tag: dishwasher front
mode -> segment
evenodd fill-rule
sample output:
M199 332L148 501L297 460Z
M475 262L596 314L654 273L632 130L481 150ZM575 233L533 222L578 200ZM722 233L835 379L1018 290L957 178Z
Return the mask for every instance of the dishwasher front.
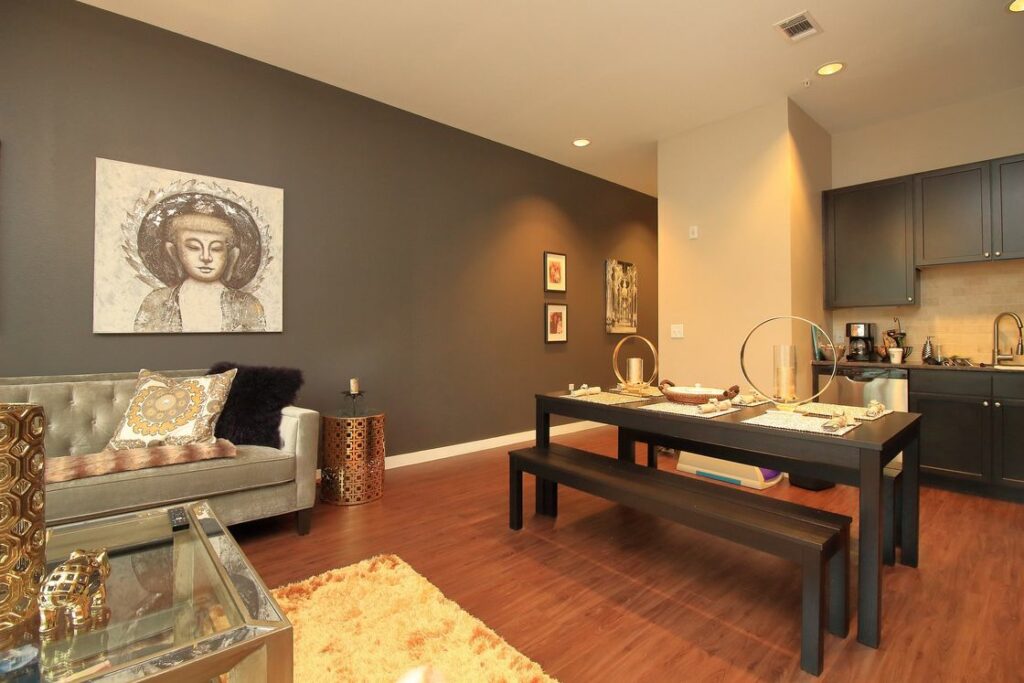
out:
M822 403L861 407L867 407L871 400L876 400L885 405L887 409L904 412L908 410L908 371L902 368L854 367L839 367L832 383L817 401ZM811 478L790 475L790 484L812 490L820 490L831 487L833 483ZM828 381L829 373L825 372L815 375L815 394ZM902 461L902 453L895 458Z
M835 378L825 393L816 400L823 403L862 407L867 407L871 400L876 400L882 403L889 409L904 412L908 410L908 370L900 368L880 368L874 367L860 368L842 367L837 370ZM828 382L828 373L816 375L815 382L815 392L819 391L823 383Z

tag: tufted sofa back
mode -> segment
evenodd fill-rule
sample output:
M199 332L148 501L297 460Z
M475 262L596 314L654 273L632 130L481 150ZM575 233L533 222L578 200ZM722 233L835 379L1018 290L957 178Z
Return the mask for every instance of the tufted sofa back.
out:
M46 418L44 445L47 457L96 453L106 446L125 411L134 390L138 372L81 375L0 378L0 403L35 403L43 406ZM205 370L159 371L165 375L175 377L203 375Z

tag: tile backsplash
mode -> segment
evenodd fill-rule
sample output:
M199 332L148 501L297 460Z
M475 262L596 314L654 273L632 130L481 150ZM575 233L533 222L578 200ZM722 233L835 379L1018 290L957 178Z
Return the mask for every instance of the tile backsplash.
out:
M844 338L846 322L867 322L876 324L876 343L881 345L883 332L894 327L893 317L899 317L907 334L906 344L915 347L910 361L919 361L921 349L926 338L932 335L934 344L941 344L943 356L966 356L977 362L990 362L992 349L992 326L995 316L1004 311L1012 311L1024 317L1024 260L932 266L921 270L921 302L919 306L844 308L833 311L833 326L836 337ZM1016 344L1017 332L1012 320L1006 319L1001 324L1000 348L1006 350Z

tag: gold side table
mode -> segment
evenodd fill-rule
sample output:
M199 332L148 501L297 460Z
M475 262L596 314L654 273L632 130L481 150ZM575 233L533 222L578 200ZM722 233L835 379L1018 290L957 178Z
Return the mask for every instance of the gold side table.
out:
M323 416L321 434L321 480L319 497L321 501L337 505L355 505L370 502L381 497L383 493L385 446L385 415L381 413L354 417L341 417Z

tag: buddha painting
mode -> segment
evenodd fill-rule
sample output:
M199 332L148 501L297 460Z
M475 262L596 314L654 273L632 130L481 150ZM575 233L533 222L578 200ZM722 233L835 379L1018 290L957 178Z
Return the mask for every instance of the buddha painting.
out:
M259 262L260 242L259 232L248 212L235 202L209 194L193 192L173 195L156 204L145 217L139 233L139 254L145 264L166 286L152 291L139 306L134 325L135 332L200 332L213 330L227 332L258 332L267 329L263 306L257 297L240 289L252 279Z
M94 298L94 333L257 333L282 331L282 278L283 190L276 188L97 158L96 228Z

